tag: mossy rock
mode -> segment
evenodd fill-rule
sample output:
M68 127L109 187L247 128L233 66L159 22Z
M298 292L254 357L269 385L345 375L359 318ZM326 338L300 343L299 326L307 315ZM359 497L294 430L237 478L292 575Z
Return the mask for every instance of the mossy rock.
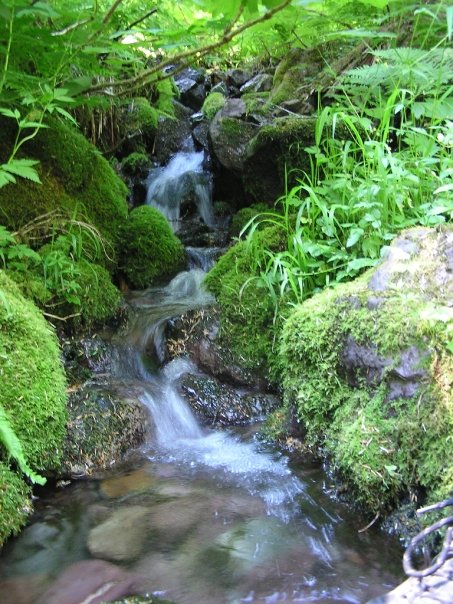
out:
M267 380L274 381L276 377L276 351L274 345L274 340L279 324L279 320L275 321L275 309L268 291L259 282L260 260L264 260L264 249L281 250L284 245L283 232L277 228L269 227L260 231L256 231L250 241L240 241L227 251L208 274L205 280L205 284L208 290L215 295L220 307L221 317L220 345L230 350L237 362L247 369L260 373Z
M220 92L211 92L206 98L202 106L201 110L205 118L209 121L213 119L217 112L221 110L225 103L225 96Z
M5 271L0 271L0 383L0 398L12 428L22 444L24 455L30 467L39 473L48 472L58 467L61 457L66 421L66 384L56 336L34 304L22 296L17 285L6 276ZM23 483L21 476L14 478L5 468L7 457L4 447L0 447L0 458L2 463L1 480L8 483L11 478L11 491L0 507L0 515L4 513L11 515L16 519L1 518L1 525L5 527L3 537L19 527L25 521L21 505L17 507L15 515L12 507L15 501L23 501L29 490Z
M107 468L120 461L129 450L142 444L148 427L148 418L146 409L137 398L129 398L120 392L110 391L102 387L91 384L73 391L69 396L68 413L68 428L63 448L64 452L63 461L59 469L59 474L73 476L87 476Z
M116 286L112 283L108 271L102 266L85 261L81 261L76 264L79 274L77 281L80 288L77 295L80 299L80 315L74 318L73 324L78 327L82 327L85 329L91 329L96 326L101 326L116 316L122 299L120 292ZM77 306L69 310L77 311Z
M165 217L157 210L149 206L141 206L131 211L131 212L121 231L121 247L120 270L132 288L143 289L164 278L172 275L183 267L185 260L183 245L173 232Z
M448 497L453 489L453 460L451 454L451 440L453 436L453 356L451 349L453 338L453 313L444 296L452 286L451 272L447 271L449 254L453 254L453 231L449 229L442 233L427 229L414 229L406 232L391 245L390 260L352 283L324 291L296 308L285 322L280 352L283 369L283 382L286 404L295 406L298 418L304 428L307 442L322 448L354 499L368 511L385 515L406 499L420 504ZM384 272L389 276L384 283L376 277Z
M124 173L129 176L138 176L150 167L150 161L149 157L145 153L139 152L133 152L121 161L121 166Z
M234 117L230 117L222 116L222 113L217 113L212 121L210 125L209 132L212 148L217 159L224 168L238 175L242 174L247 146L257 130L256 125L250 123Z
M23 156L39 160L38 170L42 184L36 184L24 179L18 179L16 184L10 184L0 189L0 199L1 221L12 230L16 230L37 217L55 211L65 214L69 217L86 221L94 225L105 239L110 253L114 253L119 228L127 216L126 187L110 166L93 145L89 142L73 127L53 118L48 123L49 127L40 131L37 136L22 148ZM6 147L11 146L15 132L8 120L2 120L1 125L5 132Z
M269 207L265 204L253 204L253 205L243 208L234 214L232 220L230 228L230 235L233 237L239 237L242 230L251 219L263 212L269 212Z
M271 124L262 126L248 144L246 149L243 170L243 180L245 189L256 201L272 203L285 192L285 186L292 187L295 176L302 177L304 173L310 173L311 166L309 155L304 149L315 144L315 135L316 117L287 117L275 119ZM290 172L296 170L294 174Z
M147 135L154 135L158 124L158 112L145 97L138 97L133 99L129 104L126 119L126 131L130 133L137 131L143 132Z
M0 461L0 549L10 535L17 535L20 530L25 524L32 510L31 489L26 483L22 476L19 475L11 469L4 463Z

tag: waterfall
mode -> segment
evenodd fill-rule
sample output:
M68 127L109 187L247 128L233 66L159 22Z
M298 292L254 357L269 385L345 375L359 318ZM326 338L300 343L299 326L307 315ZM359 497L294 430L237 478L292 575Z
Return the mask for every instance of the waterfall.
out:
M147 181L148 186L146 203L158 209L168 220L174 231L178 231L180 224L181 205L185 203L193 203L196 207L199 215L207 226L214 226L214 218L212 206L212 187L211 176L203 169L204 151L198 152L179 152L171 159L167 166L150 171Z
M151 288L133 298L134 315L127 332L121 336L121 343L119 377L139 379L144 393L139 397L150 413L154 427L153 441L146 446L149 456L164 461L175 461L194 470L211 469L225 484L243 488L253 495L258 496L265 502L267 512L287 522L297 510L297 496L303 493L307 497L303 483L291 474L284 456L262 451L256 442L246 443L232 433L202 428L188 405L179 393L178 387L180 378L187 373L198 374L198 368L186 358L177 358L164 365L164 341L165 323L171 317L181 314L187 310L203 306L213 300L201 287L205 273L198 268L178 274L165 288ZM159 360L154 371L149 369L150 362L145 360L151 356Z

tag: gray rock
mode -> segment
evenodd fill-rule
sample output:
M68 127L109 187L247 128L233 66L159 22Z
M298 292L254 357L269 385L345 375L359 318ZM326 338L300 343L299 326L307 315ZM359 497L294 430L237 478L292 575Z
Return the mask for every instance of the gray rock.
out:
M271 90L273 85L273 76L269 74L265 73L259 73L245 83L241 86L240 91L243 94L253 92L266 92Z
M281 400L275 395L240 391L211 377L188 374L182 378L180 385L180 392L196 413L212 424L225 426L230 425L240 425L245 424L271 411L281 405Z
M238 98L232 98L226 100L224 105L220 112L222 117L236 118L240 118L246 115L246 104L242 99Z
M92 556L109 560L118 561L133 560L141 553L149 537L149 528L146 520L149 516L149 508L141 506L129 506L115 510L106 521L92 529L88 535L87 546Z

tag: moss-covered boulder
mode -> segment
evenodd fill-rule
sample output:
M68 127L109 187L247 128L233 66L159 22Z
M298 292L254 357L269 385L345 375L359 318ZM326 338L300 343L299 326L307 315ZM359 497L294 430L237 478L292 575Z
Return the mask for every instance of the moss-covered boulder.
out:
M66 386L64 372L60 359L57 338L36 307L22 296L17 285L8 278L4 271L0 272L0 398L10 424L21 443L26 460L33 470L42 473L55 469L60 464L66 421ZM0 524L2 528L0 543L12 532L17 530L27 520L21 505L15 505L25 501L29 490L20 476L15 474L8 468L9 460L6 449L0 443Z
M210 125L209 134L213 152L216 158L223 168L237 175L241 175L242 173L247 145L252 137L256 134L257 127L253 124L245 121L236 117L223 116L222 111L216 114Z
M309 155L304 148L314 145L316 118L312 117L286 117L284 118L277 118L270 124L262 126L248 144L245 154L243 168L243 179L245 189L252 198L259 202L272 203L285 192L285 186L293 186L295 176L303 177L304 173L310 174L311 167ZM298 170L294 175L291 170Z
M449 228L441 231L418 228L405 232L393 243L383 264L352 283L327 290L297 307L285 323L280 353L284 369L283 380L286 404L295 408L307 442L322 448L353 498L366 509L382 515L396 507L402 500L420 503L449 497L453 488L453 458L451 454L451 441L453 437L453 295L453 230Z
M76 219L86 221L94 225L105 239L110 256L114 253L119 227L127 216L126 187L107 162L90 142L72 126L53 118L49 123L49 127L40 131L38 135L23 147L24 156L39 160L38 171L43 184L36 184L24 179L18 179L16 184L10 184L0 189L0 205L3 224L12 230L16 230L39 216L52 212L59 212ZM2 120L1 125L5 138L5 153L13 143L15 132L8 120Z
M275 372L277 363L275 343L275 339L280 319L276 316L273 301L263 283L259 281L260 263L265 261L265 249L277 251L284 248L284 234L279 228L269 227L260 231L256 231L250 241L239 241L224 254L206 277L205 284L208 290L215 295L220 307L221 327L217 339L218 344L230 351L237 363L252 371L266 380L275 380Z
M202 106L201 111L206 119L210 121L213 119L217 112L221 110L225 104L226 98L221 92L211 92L206 98Z
M180 241L172 231L170 225L162 214L157 210L149 206L141 206L131 211L121 231L121 246L120 269L122 274L132 288L142 289L148 287L159 280L170 276L183 267L185 258L183 246Z

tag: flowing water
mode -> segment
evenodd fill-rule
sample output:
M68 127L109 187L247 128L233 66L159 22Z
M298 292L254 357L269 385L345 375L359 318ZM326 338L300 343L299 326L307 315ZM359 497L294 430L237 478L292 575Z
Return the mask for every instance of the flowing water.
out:
M369 521L349 511L347 507L328 496L329 480L321 468L309 461L294 461L256 438L256 426L220 431L201 426L179 394L177 386L181 374L198 371L188 359L180 358L162 366L166 319L209 302L209 296L201 290L202 271L196 270L182 273L166 287L134 294L129 300L134 314L128 330L116 338L118 364L112 379L120 380L149 409L154 427L149 441L124 464L102 479L77 482L57 492L42 491L31 524L6 547L0 562L0 575L12 581L26 582L28 591L37 595L73 561L94 557L112 560L144 577L146 590L184 604L219 604L301 602L342 602L361 604L399 583L401 553L397 544L372 530L358 532ZM10 592L2 594L0 581L0 601L4 604L17 604ZM126 513L129 530L122 527Z
M181 604L274 604L286 602L361 603L392 588L401 579L401 552L398 544L373 530L359 531L369 522L329 496L329 478L320 467L309 460L295 462L257 438L258 423L245 428L220 431L201 426L179 393L178 382L183 374L199 372L189 359L182 357L165 364L165 329L168 319L213 301L201 285L205 273L223 249L187 248L189 270L179 274L168 286L134 293L130 295L131 317L127 331L117 335L112 342L116 364L109 380L118 383L130 397L138 397L150 412L152 427L148 441L139 451L135 451L121 467L114 468L101 479L77 481L61 489L40 489L31 523L18 538L10 540L0 556L0 604L32 604L71 563L81 560L95 558L111 561L139 574L148 593L160 594ZM182 206L195 205L198 215L208 225L212 225L211 178L203 169L203 154L189 149L176 155L167 166L149 173L147 202L162 211L177 231L180 225Z
M198 213L206 225L214 227L214 216L212 210L212 185L210 174L203 169L204 152L186 151L181 151L170 160L167 166L155 169L150 172L147 182L148 187L146 203L158 209L168 220L175 232L180 229L181 205L185 201L195 204Z

